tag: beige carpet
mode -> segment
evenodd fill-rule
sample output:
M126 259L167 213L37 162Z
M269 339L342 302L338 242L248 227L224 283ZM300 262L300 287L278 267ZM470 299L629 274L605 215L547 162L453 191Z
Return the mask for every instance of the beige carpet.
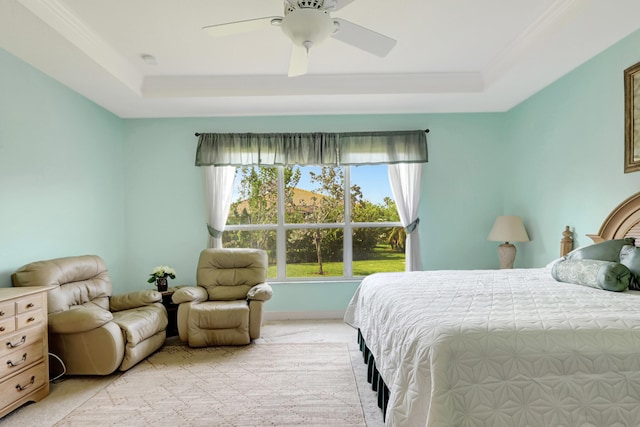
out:
M244 347L215 347L194 349L184 346L167 346L116 379L61 420L55 426L95 426L99 425L162 426L364 426L365 422L353 372L348 346L342 343L292 344L256 344Z

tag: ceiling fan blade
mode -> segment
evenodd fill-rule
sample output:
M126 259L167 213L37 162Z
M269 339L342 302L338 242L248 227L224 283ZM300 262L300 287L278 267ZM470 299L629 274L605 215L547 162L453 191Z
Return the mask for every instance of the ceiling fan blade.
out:
M326 0L324 4L325 8L325 10L327 10L331 11L331 12L340 10L350 4L356 0Z
M275 16L265 17L256 19L233 22L203 27L204 31L211 36L215 37L219 37L243 33L255 31L270 27L274 25L274 22L279 23L283 17Z
M386 56L396 44L397 41L384 35L340 18L334 18L337 27L337 31L331 37L366 51L380 57Z
M302 75L306 74L308 70L309 56L309 52L305 47L294 44L292 47L288 74L289 77L293 77Z

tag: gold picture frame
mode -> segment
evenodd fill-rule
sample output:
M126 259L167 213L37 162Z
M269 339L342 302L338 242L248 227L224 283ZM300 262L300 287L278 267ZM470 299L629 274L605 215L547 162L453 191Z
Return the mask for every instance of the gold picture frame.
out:
M625 157L624 172L626 173L640 170L640 62L624 70L625 115Z

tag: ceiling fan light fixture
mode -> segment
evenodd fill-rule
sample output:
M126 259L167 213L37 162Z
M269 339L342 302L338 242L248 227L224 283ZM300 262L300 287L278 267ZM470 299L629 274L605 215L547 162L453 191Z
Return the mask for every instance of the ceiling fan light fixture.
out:
M301 46L306 47L305 43L308 42L315 45L327 39L335 30L335 26L331 16L326 12L319 9L297 9L289 13L283 18L280 26L283 32L291 39L294 44Z

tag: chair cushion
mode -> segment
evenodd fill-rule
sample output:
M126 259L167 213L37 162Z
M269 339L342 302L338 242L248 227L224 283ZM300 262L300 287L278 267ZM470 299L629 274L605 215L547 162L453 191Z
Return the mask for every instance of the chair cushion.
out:
M156 303L138 308L120 311L118 312L113 312L113 321L119 326L123 333L127 344L135 345L143 341L161 331L166 329L168 322L166 311L160 303Z
M248 332L249 314L249 306L246 300L238 300L234 301L209 301L192 305L189 317L189 324L200 329L220 329L245 328Z
M245 299L248 291L257 284L262 283L266 280L267 260L267 255L265 251L257 249L239 248L233 248L217 249L212 248L203 250L200 255L197 271L197 285L206 288L210 300L230 300Z
M250 312L248 302L244 299L234 301L208 301L200 303L192 303L187 324L188 332L188 344L192 347L227 345L245 345L250 343L249 323Z

